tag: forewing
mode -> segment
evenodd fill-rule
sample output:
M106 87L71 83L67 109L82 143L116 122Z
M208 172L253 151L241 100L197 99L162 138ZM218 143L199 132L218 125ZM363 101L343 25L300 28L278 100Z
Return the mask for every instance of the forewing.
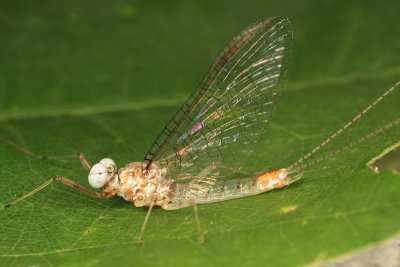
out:
M247 160L254 149L261 135L265 132L267 124L275 108L276 102L281 90L292 42L292 31L291 24L288 19L275 17L263 21L246 28L239 34L223 49L214 62L205 78L198 88L180 108L160 134L152 147L148 152L142 164L143 168L149 168L154 161L160 166L166 168L169 176L176 180L194 179L209 166L218 166L211 175L213 179L228 178L233 173Z

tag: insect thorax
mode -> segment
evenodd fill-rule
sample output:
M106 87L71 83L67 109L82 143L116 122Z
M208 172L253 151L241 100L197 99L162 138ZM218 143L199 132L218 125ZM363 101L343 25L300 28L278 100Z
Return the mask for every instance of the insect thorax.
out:
M157 166L156 164L152 164L149 170L144 173L140 162L134 162L125 166L125 168L121 168L116 176L109 184L109 188L117 191L116 193L128 201L134 202L134 205L138 207L149 206L153 200L155 204L161 206L170 202L169 198L172 190L173 180L166 178L166 170Z

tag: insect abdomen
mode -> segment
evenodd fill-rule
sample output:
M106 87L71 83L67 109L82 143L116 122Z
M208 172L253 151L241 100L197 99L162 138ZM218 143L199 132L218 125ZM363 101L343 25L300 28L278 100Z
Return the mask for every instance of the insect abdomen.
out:
M167 205L163 206L164 209L177 209L196 204L204 204L222 201L254 195L274 189L283 187L291 183L293 181L287 175L284 169L264 173L256 176L241 179L237 179L222 181L217 181L208 192L200 194L194 194L191 192L189 184L177 184L175 195L171 198L171 202ZM193 196L190 198L186 197L188 196Z

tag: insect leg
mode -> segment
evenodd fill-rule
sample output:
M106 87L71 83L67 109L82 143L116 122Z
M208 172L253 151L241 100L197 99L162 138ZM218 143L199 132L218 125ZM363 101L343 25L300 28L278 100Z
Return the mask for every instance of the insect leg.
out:
M135 239L135 243L140 243L149 219L151 213L155 203L155 198L152 198L149 206L148 211L146 215L140 231L136 238Z
M99 193L92 191L77 183L69 179L62 176L56 175L41 185L30 192L19 198L7 204L6 204L2 207L0 209L8 208L29 197L50 185L51 184L55 181L57 181L63 184L71 187L92 197L103 198L111 197L112 195L111 194Z
M192 204L194 211L196 224L198 231L200 235L199 240L200 243L205 243L206 239L205 238L205 233L202 228L200 222L198 210L196 203L193 200Z
M36 153L26 148L21 146L10 140L1 135L0 134L0 141L2 141L7 144L24 153L34 158L41 160L56 160L74 158L78 158L83 166L89 172L91 167L88 161L82 153L71 154L67 155L57 156L43 156Z

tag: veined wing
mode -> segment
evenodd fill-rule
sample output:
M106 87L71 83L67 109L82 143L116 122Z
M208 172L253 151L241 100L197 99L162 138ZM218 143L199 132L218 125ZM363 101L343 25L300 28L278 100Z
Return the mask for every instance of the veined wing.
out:
M153 162L167 169L168 176L176 180L195 179L202 171L210 166L219 166L210 175L214 179L227 178L245 162L253 151L261 135L265 132L267 124L275 108L276 102L281 90L292 42L292 30L290 21L285 18L273 17L245 28L220 52L200 86L179 109L156 139L152 148L148 151L142 164L143 168L149 169Z

